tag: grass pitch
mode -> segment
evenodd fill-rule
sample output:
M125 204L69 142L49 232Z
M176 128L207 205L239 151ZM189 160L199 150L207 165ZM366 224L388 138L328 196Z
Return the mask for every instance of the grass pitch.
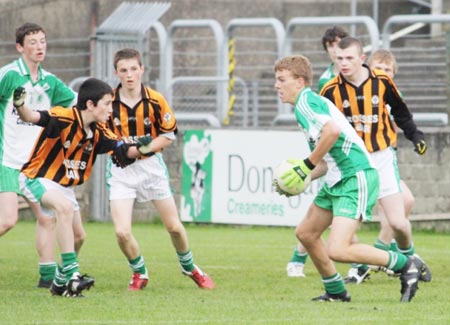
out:
M80 255L81 272L94 276L96 280L95 286L80 299L52 297L47 289L38 289L37 258L34 241L34 223L20 221L18 225L0 240L0 324L249 324L450 324L450 293L449 267L450 263L450 235L425 232L414 233L416 250L428 263L433 274L432 283L420 283L419 290L411 303L400 303L400 283L398 278L389 277L382 273L373 273L371 279L360 285L347 285L352 298L352 303L314 303L310 299L324 293L320 278L309 258L305 270L307 278L287 278L285 268L295 244L293 228L273 227L242 227L203 225L186 225L195 262L213 277L217 288L212 291L199 290L192 280L181 274L168 234L160 224L134 224L134 231L150 271L150 280L146 289L140 292L127 292L127 285L131 275L127 262L118 247L111 224L85 223L88 236ZM363 230L358 233L360 240L371 244L377 236L377 230ZM349 265L337 264L338 270L345 276Z

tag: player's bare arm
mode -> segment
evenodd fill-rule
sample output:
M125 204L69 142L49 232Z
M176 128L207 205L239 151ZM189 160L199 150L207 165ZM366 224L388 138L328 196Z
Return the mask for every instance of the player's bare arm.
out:
M321 160L312 171L311 174L311 180L314 180L319 178L323 176L327 173L328 169L328 167L325 161L323 160Z

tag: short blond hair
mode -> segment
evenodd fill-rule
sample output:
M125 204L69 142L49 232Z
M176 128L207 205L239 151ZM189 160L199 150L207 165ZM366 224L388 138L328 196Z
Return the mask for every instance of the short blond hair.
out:
M384 49L379 49L374 52L371 55L368 59L367 63L370 67L374 61L379 61L377 62L388 64L392 64L393 66L393 70L394 74L398 72L398 67L396 59L394 55L391 51Z
M295 55L289 56L283 58L276 61L274 65L274 72L283 70L287 70L291 72L294 78L302 78L304 81L306 86L311 86L312 82L313 75L312 66L308 58L304 56L300 55Z

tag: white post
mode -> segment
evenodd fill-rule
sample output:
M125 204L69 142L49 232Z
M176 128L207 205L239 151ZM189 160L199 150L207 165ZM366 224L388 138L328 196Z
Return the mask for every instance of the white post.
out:
M353 17L357 16L357 0L352 0L351 3L351 16ZM350 27L350 35L354 37L356 34L356 28L355 24L352 24Z
M373 0L372 3L372 17L378 27L379 13L379 0Z
M434 15L442 14L443 6L443 1L441 0L432 0L431 3L431 14ZM442 32L442 24L440 23L433 23L432 25L431 23L431 28L430 32L432 38L441 36Z

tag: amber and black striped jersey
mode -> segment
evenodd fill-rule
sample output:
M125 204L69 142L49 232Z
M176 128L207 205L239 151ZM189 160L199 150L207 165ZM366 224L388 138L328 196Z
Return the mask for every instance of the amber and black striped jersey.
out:
M119 91L121 84L114 91L113 108L113 112L109 122L109 126L119 138L128 143L136 143L139 138L143 136L150 135L154 138L161 134L168 133L177 133L177 123L172 110L163 96L158 92L148 87L141 85L142 100L133 107L129 107L120 100L120 95Z
M109 152L113 150L119 142L116 136L103 123L91 123L89 135L84 130L80 111L75 107L71 109L60 107L55 107L48 111L39 111L40 115L40 120L36 124L44 128L36 141L28 162L23 165L22 172L29 178L47 178L63 186L71 186L81 184L89 178L97 155Z
M414 143L418 142L425 137L422 132L418 129L408 108L404 102L400 93L395 84L389 76L382 71L370 69L367 65L363 66L369 70L369 78L357 87L346 81L344 77L340 74L326 83L322 89L320 94L329 99L343 112L347 119L363 140L369 152L379 151L394 145L397 141L397 134L389 114L391 114L399 128L403 130L406 137ZM387 106L391 106L389 111Z

